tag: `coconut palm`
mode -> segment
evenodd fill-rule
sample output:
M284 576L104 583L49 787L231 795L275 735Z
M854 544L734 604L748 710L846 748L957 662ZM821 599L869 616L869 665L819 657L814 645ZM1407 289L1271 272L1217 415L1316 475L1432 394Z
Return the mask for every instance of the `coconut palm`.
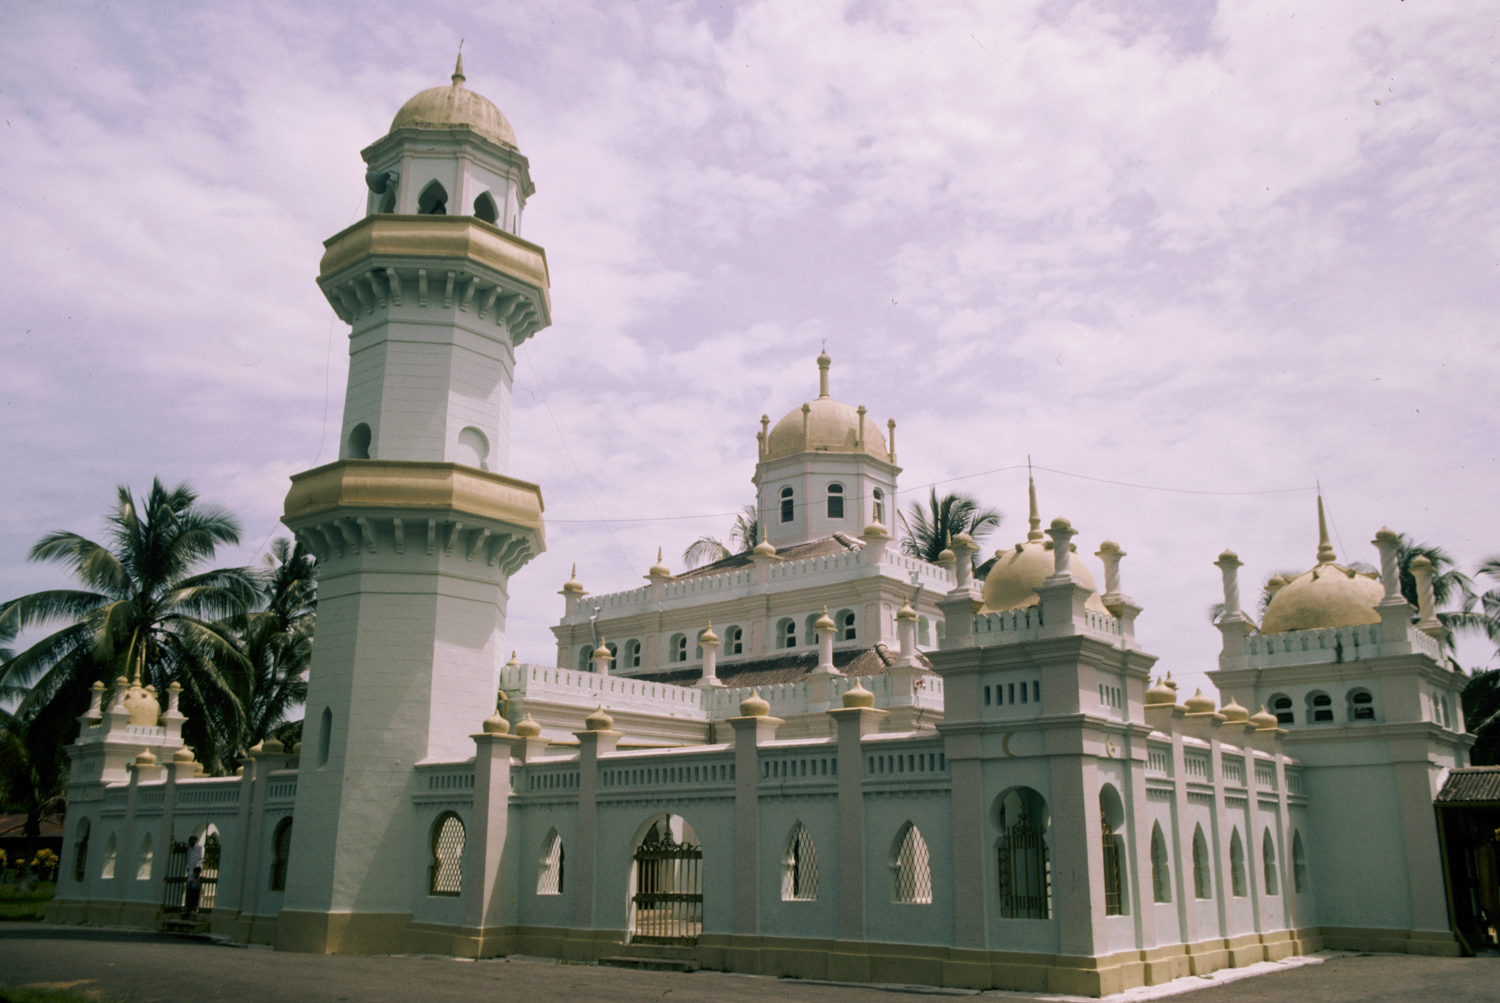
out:
M1468 754L1472 766L1500 765L1500 669L1483 672L1476 672L1461 694L1461 703L1468 732L1476 736L1476 742Z
M748 553L759 543L759 532L758 511L756 505L752 503L744 506L741 512L736 515L730 531L728 545L711 536L704 536L693 542L683 553L683 560L689 568L726 559L730 557Z
M118 505L108 517L108 547L71 532L54 530L32 547L28 559L65 564L84 587L37 592L0 605L0 622L15 630L64 624L6 663L0 685L25 688L26 694L14 712L59 745L71 737L74 717L86 706L92 682L123 677L161 690L174 681L183 686L181 709L188 717L184 738L200 751L207 770L222 771L216 736L241 734L247 714L225 671L244 671L246 664L225 619L242 613L257 599L254 575L242 568L197 571L221 546L239 542L238 522L218 507L200 504L187 483L169 490L156 479L138 507L128 487L118 487Z
M907 514L897 513L904 533L900 545L903 552L931 563L937 563L941 553L955 536L965 532L976 542L1000 525L1003 515L995 508L981 509L978 501L967 494L951 493L940 498L932 488L926 507L919 502L912 504ZM979 563L975 560L976 574L981 578L991 562Z
M0 811L24 816L22 833L26 840L24 853L19 862L24 875L37 853L42 821L60 815L64 807L65 759L57 742L49 741L32 722L0 709Z

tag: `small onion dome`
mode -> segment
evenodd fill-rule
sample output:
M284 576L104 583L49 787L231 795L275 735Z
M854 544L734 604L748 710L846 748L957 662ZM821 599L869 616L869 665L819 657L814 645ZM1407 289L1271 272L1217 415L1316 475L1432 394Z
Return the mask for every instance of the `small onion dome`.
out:
M877 539L889 539L890 535L886 527L877 519L872 519L861 534L862 538Z
M591 658L595 660L609 660L614 657L604 641L602 639L597 648L593 650Z
M1242 723L1248 721L1249 713L1246 708L1238 704L1236 700L1231 696L1230 700L1222 706L1221 712L1228 723Z
M152 727L157 725L160 713L160 705L157 699L154 687L142 687L137 683L128 686L124 701L124 708L130 712L128 724Z
M874 707L874 694L863 687L861 682L856 678L854 685L842 695L842 703L845 708L858 708L869 709Z
M896 615L896 620L901 621L906 620L913 621L917 620L918 616L916 610L911 606L909 598L904 601L903 605Z
M769 703L760 697L757 690L752 689L751 694L741 701L739 708L742 717L765 717L769 715L770 709Z
M957 559L955 552L946 545L943 550L939 553L937 561L938 565L948 565L955 564Z
M185 746L176 750L173 755L173 761L177 763L191 763L196 759L192 749Z
M818 632L831 632L837 629L836 625L828 613L826 605L819 617L815 622L814 629Z
M1176 695L1174 688L1168 686L1164 680L1159 679L1146 693L1145 702L1147 706L1175 705Z
M504 735L509 733L510 727L508 722L497 709L481 723L484 734Z
M515 727L515 734L520 737L525 738L535 738L540 736L541 732L540 726L528 712L523 718Z
M978 549L972 537L967 532L961 532L954 537L953 540L963 546L971 550L976 550Z
M1185 704L1188 713L1196 714L1213 713L1215 708L1214 701L1202 694L1200 687L1193 697L1189 698Z
M517 656L517 652L513 650L510 660L506 663L507 667L511 667L518 666L519 664Z
M766 540L761 540L751 552L755 555L763 557L774 557L777 552L775 547Z
M662 548L659 547L657 562L649 570L647 577L672 577L670 569L665 565L663 558Z
M710 620L705 630L698 639L698 643L708 645L716 645L720 643L720 638L712 629L712 625Z
M585 720L585 726L588 731L607 731L611 730L614 722L612 717L602 709L602 705L596 707L596 711L587 716Z
M143 749L135 758L135 764L138 766L152 766L156 765L156 757L151 753L149 749Z
M262 754L263 750L263 743L257 743L248 750L248 754L252 756L258 756Z
M1257 730L1274 730L1278 728L1279 723L1275 715L1268 712L1263 704L1255 715L1249 717L1249 723L1255 726Z
M262 744L262 755L282 755L284 752L284 745L273 737L267 737Z
M1163 681L1163 685L1171 689L1175 695L1178 688L1177 682L1173 679L1169 670Z
M584 586L576 579L576 562L572 567L569 580L563 585L562 594L567 595L581 595L585 594Z

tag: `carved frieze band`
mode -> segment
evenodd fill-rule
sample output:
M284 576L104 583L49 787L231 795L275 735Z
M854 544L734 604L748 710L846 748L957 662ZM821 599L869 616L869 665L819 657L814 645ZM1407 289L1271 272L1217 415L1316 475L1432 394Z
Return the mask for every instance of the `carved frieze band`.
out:
M346 557L362 550L370 554L379 554L383 536L398 555L406 553L408 524L425 522L425 533L417 533L418 542L425 542L425 554L434 555L440 545L446 557L458 553L468 561L481 561L490 566L497 566L511 575L535 555L526 535L494 530L484 526L466 526L462 521L431 518L420 520L361 515L353 517L332 517L296 530L297 538L322 562Z
M463 270L442 270L434 273L443 286L442 309L452 308L456 298L460 312L475 312L479 320L491 320L510 334L514 343L519 344L541 328L535 291L519 285L509 286ZM378 309L401 306L403 302L403 279L395 267L373 267L338 284L331 283L325 288L330 302L342 321L352 324L359 315L371 315ZM419 267L412 275L417 291L416 305L420 310L429 307L429 269Z

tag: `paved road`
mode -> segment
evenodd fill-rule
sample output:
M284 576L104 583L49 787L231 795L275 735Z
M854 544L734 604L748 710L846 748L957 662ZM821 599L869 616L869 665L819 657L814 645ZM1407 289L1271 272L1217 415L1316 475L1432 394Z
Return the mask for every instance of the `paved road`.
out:
M691 974L636 971L529 960L470 962L421 957L363 957L286 954L123 929L0 923L0 985L41 985L63 987L133 1003L203 1003L209 1001L328 1003L477 1003L484 1000L526 1003L659 1003L669 996L676 1003L763 1003L769 995L779 1003L899 1003L901 996L918 1003L936 996L973 994L908 987L853 986L700 972ZM1330 958L1322 963L1304 964L1234 981L1181 980L1170 988L1203 985L1181 999L1183 1003L1282 1003L1305 1000L1332 1003L1379 1001L1463 1003L1500 1000L1500 959L1440 959L1379 955ZM1061 998L1004 993L984 993L1009 1000ZM1161 996L1161 989L1148 993L1134 992L1115 999Z

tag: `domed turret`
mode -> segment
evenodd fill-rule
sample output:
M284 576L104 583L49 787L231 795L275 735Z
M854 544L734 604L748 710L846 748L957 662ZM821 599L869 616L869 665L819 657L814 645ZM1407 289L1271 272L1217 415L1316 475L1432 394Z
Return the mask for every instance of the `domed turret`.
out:
M1384 597L1384 590L1377 576L1354 570L1336 563L1336 556L1330 543L1321 495L1318 500L1319 542L1317 564L1313 569L1295 577L1275 590L1267 606L1260 631L1266 634L1354 626L1379 623L1381 619L1376 608Z
M856 408L832 399L830 395L829 370L832 361L826 352L818 356L820 375L820 392L818 398L787 413L770 431L765 444L765 459L776 459L808 451L852 453L861 452L887 460L889 451L875 421L869 418L863 406Z
M391 124L391 131L406 127L441 129L465 127L496 143L516 149L518 145L513 129L503 113L490 101L478 94L465 88L462 57L460 52L450 86L439 86L422 91L407 101L397 113Z
M1029 478L1029 530L1026 542L1015 544L1012 549L996 551L994 564L984 582L983 601L980 613L991 613L1033 607L1041 602L1036 590L1056 570L1051 541L1046 541L1041 528L1034 481ZM1085 602L1086 608L1109 616L1090 571L1079 554L1073 553L1069 569L1091 592Z

